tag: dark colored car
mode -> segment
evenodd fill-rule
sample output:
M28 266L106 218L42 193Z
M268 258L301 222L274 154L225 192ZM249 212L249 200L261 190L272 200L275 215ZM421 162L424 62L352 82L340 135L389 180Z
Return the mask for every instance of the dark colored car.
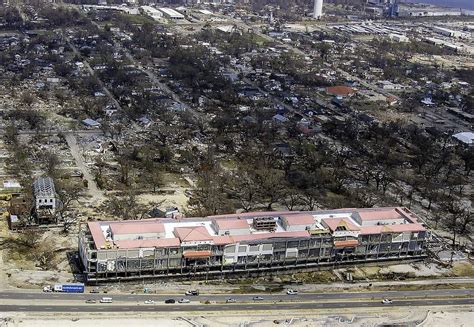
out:
M165 303L168 304L172 304L176 303L176 300L172 299L169 299L165 300Z
M99 290L97 289L94 289L90 290L90 293L99 293Z
M199 291L195 290L189 290L191 291L187 291L186 290L185 295L190 296L199 296Z

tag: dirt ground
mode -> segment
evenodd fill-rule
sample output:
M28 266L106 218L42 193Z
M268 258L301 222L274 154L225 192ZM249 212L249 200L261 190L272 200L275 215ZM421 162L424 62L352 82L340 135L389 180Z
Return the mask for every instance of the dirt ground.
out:
M53 320L49 317L40 317L36 319L19 314L2 319L0 314L0 327L87 327L93 325L97 327L114 326L138 326L143 327L160 326L165 327L204 326L227 327L247 326L258 327L268 327L277 325L301 327L320 326L332 326L336 327L349 326L363 326L367 327L378 326L385 324L402 324L408 326L438 327L453 326L459 327L471 325L474 314L469 308L462 308L443 310L429 310L422 308L404 310L394 309L389 311L371 312L357 311L349 313L318 313L312 312L284 313L274 313L270 312L263 316L257 315L229 314L224 316L220 315L208 315L177 317L168 317L141 315L131 314L122 318L108 319L102 316L83 318L79 316L75 318L65 318L59 317Z

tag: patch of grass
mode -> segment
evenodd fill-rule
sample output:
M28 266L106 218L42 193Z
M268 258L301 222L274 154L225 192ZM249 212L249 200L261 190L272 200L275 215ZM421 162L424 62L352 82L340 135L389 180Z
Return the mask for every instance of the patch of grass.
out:
M294 274L294 279L307 283L327 283L332 282L334 281L334 277L331 271L319 271L319 272L315 272L299 273Z
M460 263L455 263L452 270L455 275L459 277L473 277L474 275L474 266L469 262L462 262Z
M190 186L188 182L178 174L168 173L163 173L162 177L163 179L163 181L166 186L171 185L175 185L182 188L189 188Z
M158 22L149 17L140 15L134 15L122 13L118 15L120 16L119 17L124 20L128 20L131 24L140 24L140 25L148 23L149 24L157 24Z
M226 170L233 170L237 169L237 164L234 160L230 159L228 160L224 160L220 162L220 165Z
M371 279L375 277L379 276L379 272L381 268L379 267L360 267L360 270L364 273L367 278Z
M253 41L260 46L264 46L268 44L273 43L271 42L262 36L255 34L253 37Z
M268 294L281 292L285 289L284 288L283 286L267 286L264 288L256 288L249 286L241 286L240 288L232 290L231 294L240 294L259 293Z

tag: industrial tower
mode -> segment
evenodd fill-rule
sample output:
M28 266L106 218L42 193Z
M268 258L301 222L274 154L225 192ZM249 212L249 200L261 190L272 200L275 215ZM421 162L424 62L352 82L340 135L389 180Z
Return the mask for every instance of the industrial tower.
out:
M316 19L320 19L322 16L322 14L323 0L314 0L314 5L313 18Z

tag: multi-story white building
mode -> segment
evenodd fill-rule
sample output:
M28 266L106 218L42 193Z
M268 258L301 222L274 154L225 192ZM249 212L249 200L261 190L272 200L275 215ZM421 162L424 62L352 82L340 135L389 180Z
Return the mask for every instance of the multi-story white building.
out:
M165 218L136 221L112 221L90 222L79 234L79 253L87 281L92 282L127 279L181 276L223 276L229 274L247 274L274 271L294 271L341 263L348 264L387 260L419 259L425 257L426 230L411 211L405 208L344 209L306 212L260 212L214 216L202 218L169 219Z

